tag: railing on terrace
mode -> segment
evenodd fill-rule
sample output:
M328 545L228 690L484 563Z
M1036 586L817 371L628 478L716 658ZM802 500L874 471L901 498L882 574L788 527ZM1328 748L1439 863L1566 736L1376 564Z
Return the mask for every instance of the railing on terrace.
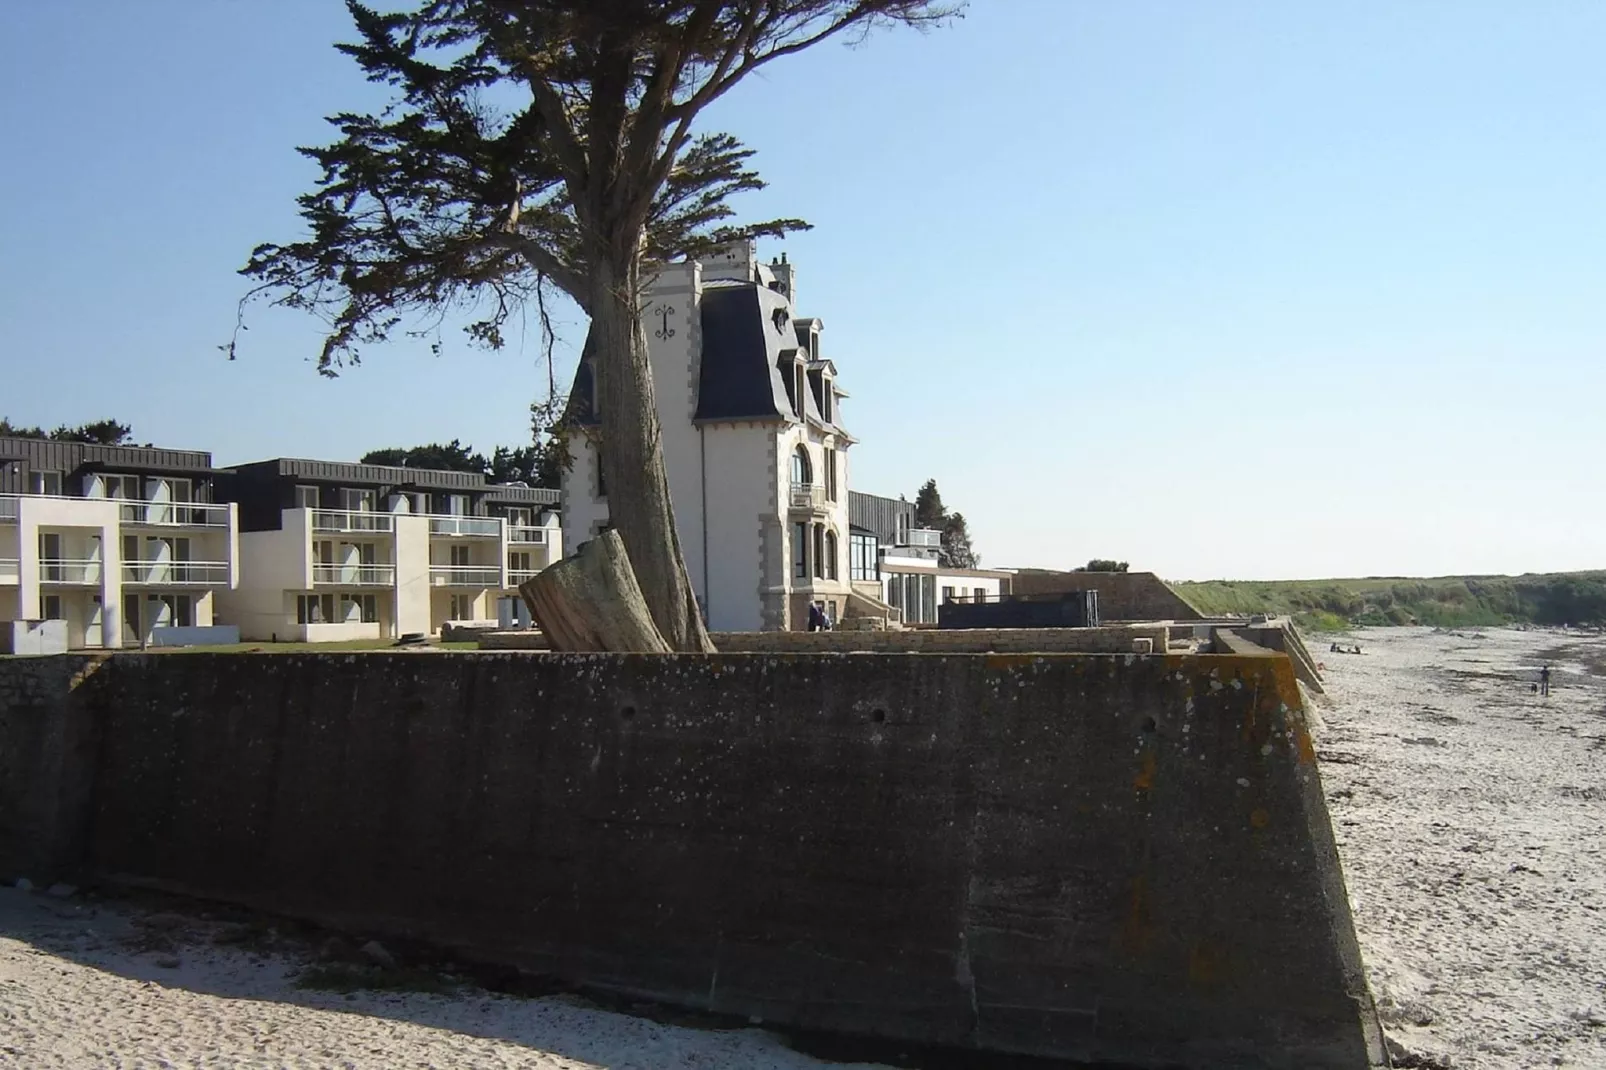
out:
M516 587L540 574L541 569L508 569L508 587Z
M313 510L312 515L312 527L315 532L328 532L343 533L352 532L375 533L386 533L394 531L394 521L392 516L386 513L355 511Z
M390 586L394 584L395 566L387 564L315 564L313 568L313 583L318 584L349 586Z
M227 527L230 511L226 504L178 502L125 501L120 503L120 518L123 523L148 526Z
M500 587L502 582L501 569L497 566L446 565L430 567L432 585L439 586L470 587L479 588Z
M461 536L499 536L501 532L501 519L450 515L429 515L430 535Z
M13 520L18 519L18 512L19 498L15 496L0 496L0 521Z
M68 584L99 584L102 573L102 562L98 560L78 559L45 558L39 561L39 578L41 583Z
M20 560L13 558L0 559L0 583L16 584L19 580L20 572Z
M543 544L548 541L547 529L541 527L525 526L509 526L509 541L516 543L526 543Z
M792 508L823 508L826 503L826 489L823 485L792 483L789 503Z
M906 541L903 545L911 547L937 549L941 549L941 531L937 529L911 529L906 534Z
M169 585L226 585L229 580L229 567L227 562L206 561L123 561L123 584Z

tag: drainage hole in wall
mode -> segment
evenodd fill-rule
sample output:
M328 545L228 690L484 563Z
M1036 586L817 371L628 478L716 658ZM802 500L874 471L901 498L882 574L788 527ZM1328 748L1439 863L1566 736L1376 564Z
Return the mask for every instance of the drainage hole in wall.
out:
M1145 718L1142 725L1142 730L1146 733L1153 733L1157 731L1157 723L1154 717L1150 716Z
M872 711L871 718L876 723L883 723L886 718L886 711L881 708L877 708Z
M627 720L633 718L636 713L636 708L631 705L627 705L621 708L621 717Z

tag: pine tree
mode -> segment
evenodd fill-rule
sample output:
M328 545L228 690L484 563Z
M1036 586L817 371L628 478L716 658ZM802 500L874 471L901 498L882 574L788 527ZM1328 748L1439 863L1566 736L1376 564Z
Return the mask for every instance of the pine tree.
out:
M954 12L944 0L672 0L649 4L603 4L593 0L425 0L412 11L384 15L349 0L362 42L340 46L375 81L395 86L399 100L379 114L334 116L343 138L333 146L304 150L324 171L319 186L299 200L313 238L290 246L260 245L243 271L284 305L325 313L332 325L319 362L325 372L396 330L406 313L489 307L469 328L474 338L499 346L507 317L554 285L591 317L585 352L591 354L611 511L656 625L674 650L710 649L686 572L673 520L640 308L644 262L687 250L676 234L715 238L727 193L758 183L735 140L694 140L691 128L705 108L758 68L834 37L860 35L882 24L930 25ZM777 221L749 232L795 230L795 221Z

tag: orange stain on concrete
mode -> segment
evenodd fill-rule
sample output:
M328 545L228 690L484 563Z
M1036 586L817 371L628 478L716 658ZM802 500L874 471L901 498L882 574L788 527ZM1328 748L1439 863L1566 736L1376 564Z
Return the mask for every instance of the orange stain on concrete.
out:
M1255 828L1260 829L1265 828L1269 824L1270 818L1269 812L1263 808L1255 808L1249 815L1250 824Z
M1144 755L1142 764L1138 773L1134 776L1133 783L1135 790L1146 791L1153 787L1157 764L1156 758L1153 752L1149 751Z
M1302 724L1294 726L1294 732L1299 764L1306 765L1313 765L1316 761L1316 754L1312 740L1306 728Z

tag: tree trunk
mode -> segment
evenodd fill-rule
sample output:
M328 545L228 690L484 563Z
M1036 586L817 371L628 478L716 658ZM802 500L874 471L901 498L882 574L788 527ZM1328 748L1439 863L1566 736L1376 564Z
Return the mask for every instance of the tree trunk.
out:
M587 543L576 557L563 559L522 584L519 589L553 651L591 651L668 653L671 649L655 625L642 596L627 553L617 532L610 531Z
M594 348L593 378L596 390L596 415L601 426L603 474L606 482L610 523L622 538L642 594L661 635L675 652L713 652L713 647L703 623L684 562L673 515L645 333L642 325L639 286L639 252L621 258L599 249L591 261L591 331Z

